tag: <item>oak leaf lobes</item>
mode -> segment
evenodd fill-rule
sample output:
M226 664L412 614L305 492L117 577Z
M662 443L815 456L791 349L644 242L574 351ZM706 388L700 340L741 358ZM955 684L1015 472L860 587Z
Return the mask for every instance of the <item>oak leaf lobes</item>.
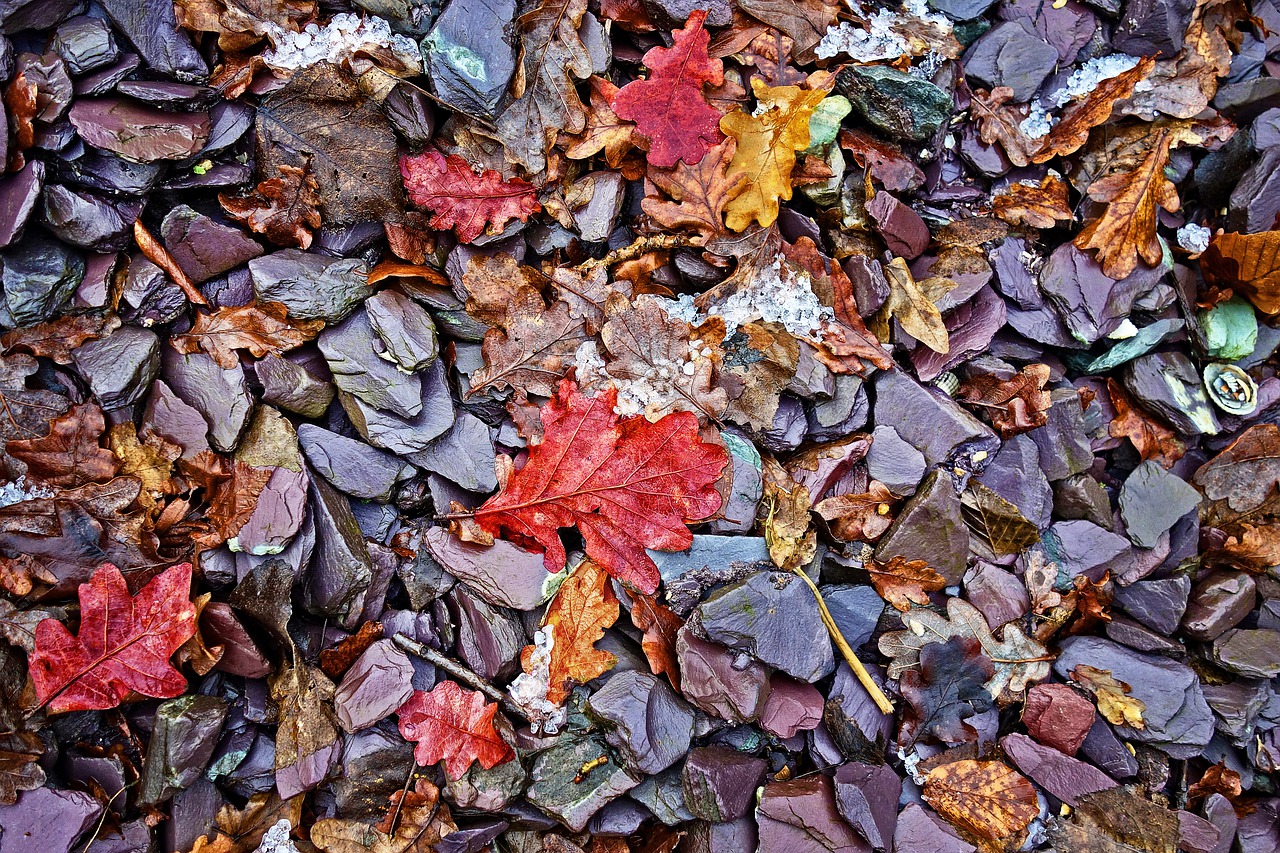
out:
M609 575L592 560L585 560L561 585L547 612L543 630L551 631L554 639L550 655L547 700L558 706L563 704L573 683L584 684L608 671L617 662L614 654L594 648L594 643L602 638L605 630L613 625L620 613L620 605L609 583ZM528 660L535 646L526 646L521 657L525 669L529 672Z
M446 775L451 779L458 779L475 760L487 770L514 757L514 753L493 726L498 704L486 702L483 694L463 689L454 682L445 680L430 691L416 691L397 711L400 732L408 741L416 741L415 760L420 765L428 766L444 759Z
M673 44L671 48L653 47L641 59L651 73L649 79L633 81L617 92L613 99L613 111L618 117L636 122L639 132L650 139L649 163L667 169L682 160L687 165L696 165L722 137L719 130L720 112L706 102L703 92L704 85L720 86L724 81L722 62L708 56L709 33L702 27L708 13L704 9L691 12L685 27L672 32Z
M195 632L196 609L190 600L192 566L187 562L164 570L132 597L119 569L107 563L79 588L81 619L79 634L75 637L56 619L44 619L37 627L30 669L38 701L52 713L115 708L133 692L155 698L171 698L185 693L187 679L169 663L171 657Z
M433 211L429 226L436 229L455 228L459 240L467 244L483 233L499 233L512 218L525 221L540 208L533 185L519 179L504 181L498 172L491 170L476 174L466 160L455 154L446 156L435 150L429 149L418 155L400 157L400 169L412 204Z
M692 546L692 536L685 523L710 517L720 508L721 498L713 485L730 458L724 448L700 440L696 415L679 411L651 423L641 416L621 420L614 410L617 394L614 388L590 399L581 394L573 380L563 380L555 397L541 409L544 441L531 447L528 462L509 479L504 489L474 512L479 526L497 536L505 529L517 543L543 548L547 569L558 572L565 564L567 554L558 534L558 528L576 526L583 536L586 553L611 575L651 594L660 582L659 569L644 549L683 550Z

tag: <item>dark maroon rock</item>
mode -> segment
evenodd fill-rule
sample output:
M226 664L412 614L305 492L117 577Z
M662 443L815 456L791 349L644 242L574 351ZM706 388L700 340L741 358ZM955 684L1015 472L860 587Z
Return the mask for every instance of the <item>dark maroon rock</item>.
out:
M875 765L853 762L839 767L834 777L836 804L840 813L855 831L876 850L889 850L894 838L898 820L898 804L902 789L902 780L890 765Z
M167 249L184 272L194 283L201 283L236 267L262 254L262 247L241 230L221 224L186 205L179 205L168 212L161 225L161 236Z
M713 822L733 821L746 815L755 797L756 789L763 781L766 764L764 760L724 746L697 747L690 751L682 772L685 805L695 817Z
M911 260L920 255L928 248L931 238L928 227L917 213L889 193L880 191L866 205L867 211L875 221L878 231L888 247L895 254Z
M760 719L761 728L781 738L792 738L797 732L811 730L821 722L824 708L824 698L821 692L810 684L799 682L785 675L775 674L771 679L770 692Z
M688 700L703 711L733 723L743 723L757 719L763 710L770 684L767 669L743 652L735 652L722 645L702 639L685 627L677 633L676 651L681 673L681 691Z
M115 200L62 186L45 187L42 210L42 223L56 236L65 242L98 252L116 251L128 248L132 243L133 226L142 209L142 202L137 200Z
M1179 829L1179 849L1191 853L1213 853L1219 843L1219 830L1214 824L1203 818L1185 810L1179 810L1177 814Z
M1202 805L1203 816L1218 829L1218 842L1209 853L1230 853L1234 841L1239 820L1232 804L1224 795L1214 792L1207 797Z
M1022 618L1030 609L1030 601L1025 584L1013 574L985 560L978 560L964 575L963 583L966 596L970 603L979 609L990 627L995 629L1013 620Z
M21 170L0 180L0 249L8 247L21 237L24 227L41 196L46 169L44 161L30 160Z
M1193 639L1211 641L1239 623L1254 609L1256 598L1256 584L1252 577L1242 572L1234 571L1216 571L1199 580L1191 591L1181 622L1181 631Z
M118 97L81 98L72 105L69 116L76 130L87 143L139 162L182 159L195 153L205 144L209 129L209 116L204 113L177 113L165 112Z
M959 583L965 571L969 548L969 532L961 514L961 504L951 478L942 470L936 470L923 481L916 493L903 507L876 547L876 559L885 563L895 556L924 560L951 584Z
M1055 748L1069 756L1074 756L1083 743L1095 720L1095 710L1092 702L1066 684L1041 684L1033 687L1028 691L1022 714L1022 720L1031 735L1041 743Z
M392 640L384 639L374 643L360 655L344 675L335 693L334 706L338 721L347 732L355 732L366 728L387 717L403 704L412 694L413 667L407 655Z
M272 673L273 667L268 657L238 619L230 606L223 602L209 602L201 612L200 623L202 633L209 645L222 647L222 652L215 669L248 678L262 678Z
M1018 769L1046 791L1069 805L1075 805L1081 796L1117 786L1116 782L1093 766L1068 756L1055 748L1041 745L1025 735L1015 733L1003 737L1000 743L1006 754Z
M688 848L688 853L721 853L721 851L753 851L757 849L758 841L757 822L749 816L735 821L716 823L697 821L692 824L681 846Z
M766 785L761 795L756 815L759 829L759 853L830 853L835 850L851 853L870 853L872 848L858 836L840 815L836 807L832 782L828 777L819 775L791 781Z

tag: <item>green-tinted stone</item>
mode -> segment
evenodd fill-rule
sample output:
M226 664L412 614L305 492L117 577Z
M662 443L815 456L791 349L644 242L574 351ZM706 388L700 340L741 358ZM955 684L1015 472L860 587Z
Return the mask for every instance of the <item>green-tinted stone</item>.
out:
M1219 304L1211 309L1199 311L1197 316L1205 335L1209 354L1212 358L1231 361L1247 357L1252 353L1257 344L1258 326L1255 311L1250 303L1238 296Z
M805 150L806 154L820 156L837 138L841 120L851 112L852 106L846 97L839 95L833 95L824 99L813 112L809 120L810 146Z
M836 85L848 98L854 109L870 124L894 138L919 141L929 138L952 115L953 103L951 95L924 79L884 66L850 66L839 73Z

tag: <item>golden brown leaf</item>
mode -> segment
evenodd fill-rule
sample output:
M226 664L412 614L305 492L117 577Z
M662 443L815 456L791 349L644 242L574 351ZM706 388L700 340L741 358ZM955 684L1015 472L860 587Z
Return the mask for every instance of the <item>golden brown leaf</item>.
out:
M1083 99L1070 105L1063 111L1060 121L1053 127L1043 145L1033 158L1036 163L1046 162L1054 157L1074 153L1087 142L1090 130L1106 122L1111 116L1115 104L1131 95L1135 87L1150 74L1155 64L1155 59L1148 57L1142 59L1131 69L1101 82Z
M1049 836L1054 850L1076 853L1178 853L1181 822L1176 811L1154 803L1142 796L1138 787L1115 787L1077 797L1069 822L1055 819L1051 823Z
M1145 702L1129 695L1131 689L1130 685L1114 678L1109 670L1100 669L1080 663L1070 673L1071 678L1094 695L1100 713L1113 725L1126 725L1132 728L1141 729L1146 727L1142 715L1145 708Z
M618 87L604 78L593 76L589 79L590 95L586 126L582 133L561 139L565 156L573 160L587 159L603 151L605 155L605 162L612 168L619 168L626 153L636 146L636 124L618 118L611 105Z
M41 563L29 554L19 553L12 557L0 555L0 588L18 597L23 597L29 594L34 587L34 582L55 586L59 583L57 576Z
M258 847L264 834L282 819L296 827L301 820L303 796L299 795L282 801L273 788L269 793L253 794L242 810L228 804L221 807L216 815L216 828L196 841L191 853L249 853Z
M1252 524L1242 522L1235 527L1222 545L1205 553L1203 559L1207 564L1231 566L1242 570L1261 574L1280 564L1280 526L1274 523Z
M109 480L118 472L120 466L112 452L99 446L105 427L103 413L97 405L90 402L72 407L70 411L51 421L48 435L41 438L7 441L6 448L8 454L26 464L30 476L50 485L68 487Z
M954 825L988 841L996 841L1013 837L1024 831L1039 814L1039 804L1035 787L1024 777L1006 765L995 761L962 760L935 767L926 778L923 793L924 800Z
M317 181L312 170L310 154L306 156L302 167L281 163L277 165L279 176L260 182L252 194L241 197L219 194L219 203L233 219L247 225L255 233L260 234L276 245L308 249L313 239L313 232L319 229L322 223L319 208L322 202Z
M937 299L956 286L955 281L935 276L916 282L904 258L896 257L883 268L890 287L889 296L875 321L884 327L883 331L878 327L871 329L879 339L887 339L888 318L896 319L906 333L935 352L946 354L949 350L949 334L936 303Z
M699 232L701 241L724 232L724 208L746 188L747 176L741 172L728 173L737 148L737 141L730 136L713 148L693 167L680 162L670 171L650 166L648 176L655 185L675 201L665 201L655 197L647 197L641 201L642 208L654 221L665 228L676 230L687 229Z
M1050 367L1042 364L1031 364L1009 379L1004 380L995 374L980 374L973 377L961 387L958 396L968 404L981 407L990 417L992 424L1004 439L1038 428L1047 423L1051 402L1050 393L1042 389L1051 375Z
M684 623L675 613L652 596L633 590L628 590L632 600L631 619L636 628L643 631L642 649L654 674L665 674L676 689L680 689L680 675L675 646L677 633Z
M723 366L717 379L727 388L731 400L724 416L736 422L747 424L757 429L766 429L771 425L779 403L779 395L795 375L800 351L800 344L782 325L775 323L746 323L723 343ZM713 323L721 324L707 336L723 335L723 322L713 317L699 329L707 329Z
M208 301L194 284L167 250L144 225L142 219L137 219L134 223L134 237L141 253L144 257L162 269L182 292L189 302L195 305L208 306Z
M1254 234L1224 233L1213 236L1207 251L1200 257L1200 265L1208 284L1229 288L1247 299L1264 314L1273 318L1280 314L1280 231L1274 230Z
M1116 280L1127 278L1137 268L1139 256L1149 266L1156 266L1164 255L1156 232L1158 208L1174 212L1181 207L1176 188L1164 174L1172 140L1168 130L1160 130L1151 138L1148 154L1133 172L1113 174L1093 182L1088 189L1089 198L1106 203L1103 214L1087 223L1073 242L1082 250L1097 250L1096 257L1105 274Z
M772 456L764 455L762 459L764 480L761 509L764 514L762 525L770 556L775 565L786 572L806 566L813 560L817 546L816 533L812 528L810 514L812 505L809 490L795 482L790 475Z
M865 565L872 584L878 594L900 611L907 612L912 604L927 605L930 601L927 592L941 590L947 585L945 578L932 568L923 560L908 560L900 555L895 555L886 563L871 560Z
M370 621L362 624L356 634L347 636L331 647L320 652L319 657L320 669L329 677L336 680L341 678L348 668L375 642L383 636L383 626L381 622Z
M1242 795L1242 781L1241 776L1238 772L1227 767L1222 760L1207 769L1201 779L1189 787L1187 791L1188 801L1195 802L1215 793L1220 794L1228 799L1234 801Z
M180 488L173 480L173 465L182 454L181 447L148 430L144 434L140 442L136 426L131 421L113 425L107 435L108 446L119 461L121 474L137 477L142 484L138 502L148 508L154 507L159 497L177 494Z
M1067 185L1054 175L1049 174L1044 177L1038 186L1022 182L1012 184L1004 191L996 195L993 200L993 209L996 215L1010 224L1040 229L1054 228L1059 221L1072 221L1073 215L1068 202Z
M473 375L470 393L475 393L491 386L520 388L528 394L552 396L561 379L572 365L577 348L588 336L583 321L572 316L567 302L557 301L549 308L539 292L530 287L521 287L509 303L500 327L496 326L486 333L483 349L485 366Z
M977 480L971 480L961 498L961 512L970 530L988 543L996 555L1018 554L1040 539L1039 531L1034 524L1027 520L1016 506Z
M72 363L71 350L90 340L95 340L111 334L122 322L114 314L67 314L53 320L12 330L0 337L0 343L6 353L16 350L50 358L58 364L68 365Z
M192 600L196 611L196 631L176 652L175 661L179 664L189 664L198 675L207 675L222 658L225 648L219 645L211 647L207 645L200 629L200 617L213 596L211 593L205 593Z
M252 515L256 507L258 498L273 472L272 468L250 466L238 460L232 460L205 449L191 459L181 463L183 472L197 485L204 489L205 513L216 532L216 541L201 543L213 547L236 535Z
M594 648L594 644L617 619L620 612L619 603L612 590L608 573L598 564L586 558L563 582L547 610L543 630L551 632L553 640L548 678L547 700L558 706L563 704L574 684L584 684L608 671L617 662L614 654ZM522 650L521 661L526 672L532 672L531 657L535 647L531 645Z
M1186 446L1173 430L1138 408L1123 387L1113 379L1108 378L1107 382L1110 401L1116 413L1109 426L1110 435L1117 438L1128 438L1144 461L1155 460L1168 469L1186 453Z
M893 522L893 508L897 500L883 483L876 480L870 480L867 493L838 495L826 498L813 507L824 520L830 522L831 535L843 541L856 541L875 542Z
M510 254L500 254L492 257L482 255L472 258L463 276L463 285L468 295L466 310L469 315L483 323L492 326L500 324L504 319L511 304L515 301L523 288L531 288L541 293L547 286L547 278L531 267L520 265Z
M973 92L971 103L971 112L978 125L979 138L989 146L998 142L1003 148L1008 158L1015 166L1024 167L1030 164L1039 146L1038 142L1029 138L1019 125L1029 116L1030 106L1025 104L1011 104L1014 92L1011 87L1004 86L988 91L979 89Z
M290 319L284 304L273 302L219 308L212 314L198 313L190 332L172 337L172 344L177 351L188 354L203 350L223 369L233 369L240 365L235 349L246 349L257 359L269 354L280 355L316 337L324 326L323 321Z

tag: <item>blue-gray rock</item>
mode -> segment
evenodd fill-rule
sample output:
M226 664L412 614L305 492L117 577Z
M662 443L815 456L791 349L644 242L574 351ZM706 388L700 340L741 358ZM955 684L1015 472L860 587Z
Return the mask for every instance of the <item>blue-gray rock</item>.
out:
M420 414L423 408L421 380L418 375L405 372L379 356L375 337L367 312L356 312L337 325L325 329L316 342L325 357L338 389L354 396L375 409L388 411L403 418L412 418Z
M1192 585L1189 577L1184 574L1164 579L1139 581L1127 586L1117 586L1114 593L1116 603L1136 619L1161 634L1170 635L1176 630L1185 611Z
M714 519L706 526L715 534L746 534L754 527L763 487L761 457L753 443L742 434L731 428L727 428L720 433L725 446L731 455L732 471L732 489L721 513L722 517Z
M530 803L558 820L574 832L583 830L592 816L606 804L636 786L639 781L609 759L584 775L579 774L583 765L609 755L606 743L594 737L580 737L565 733L548 749L540 753L534 761L531 771L532 782L526 795Z
M693 820L695 816L685 807L681 767L672 767L665 771L647 777L638 785L629 792L628 796L644 806L664 825L671 826Z
M1094 258L1068 241L1050 255L1039 273L1040 292L1057 313L1078 345L1089 346L1118 328L1129 314L1135 300L1153 287L1163 275L1163 268L1140 268L1121 282L1107 276Z
M856 113L874 127L896 139L922 141L929 138L950 118L953 107L952 97L926 79L884 66L854 66L843 69L837 77L837 87L850 101Z
M132 326L122 326L106 337L89 341L72 351L72 356L78 370L84 376L104 410L110 411L130 406L146 393L160 368L160 343L156 334L148 329Z
M764 537L730 536L694 534L692 547L684 552L647 551L659 569L668 601L677 614L686 615L712 587L744 578L753 573L772 565Z
M1037 445L1027 433L1012 437L1004 442L977 479L998 495L1013 504L1025 518L1042 531L1049 525L1054 508L1052 489L1040 465L1041 453Z
M967 76L990 89L999 86L1013 88L1013 101L1020 103L1031 99L1059 61L1057 50L1043 40L1021 21L1007 21L992 28L969 47L964 56L964 68Z
M276 355L270 355L254 363L253 370L256 378L263 388L263 401L308 418L321 418L334 398L335 390L333 384L317 377L303 365Z
M894 428L887 424L878 424L872 432L873 441L866 457L868 473L872 479L880 481L894 494L901 497L913 494L924 475L926 468L925 458L921 452L902 439Z
M851 648L856 649L869 640L884 609L885 603L872 586L842 585L825 585L820 588L830 613Z
M988 457L1000 448L1000 441L990 429L940 391L922 386L901 370L880 371L874 379L874 397L873 422L878 426L887 425L895 429L900 437L921 452L930 467L962 458L969 463L980 453Z
M1058 480L1087 470L1093 463L1094 457L1078 395L1073 388L1055 389L1050 394L1051 406L1047 414L1048 422L1043 426L1027 434L1039 450L1040 467L1048 481Z
M187 82L204 82L210 70L184 29L178 27L174 6L167 0L101 0L101 4L114 24L138 51L153 72Z
M422 532L422 545L443 568L469 586L473 592L495 605L521 610L531 610L546 602L555 590L559 577L545 569L542 555L522 549L512 543L499 539L490 547L464 542L441 527L426 527Z
M251 260L249 264L255 294L260 301L272 301L284 303L291 318L306 320L320 319L332 325L345 317L371 293L365 279L363 262L358 259L333 258L295 249L285 249Z
M1197 581L1191 593L1181 623L1182 632L1193 639L1204 641L1214 640L1227 630L1236 626L1255 608L1257 584L1249 574L1237 571L1215 571Z
M1070 579L1083 574L1097 583L1108 569L1115 570L1125 562L1131 550L1131 545L1127 539L1087 521L1074 520L1053 523L1043 538L1047 559L1058 564L1060 570Z
M455 422L454 405L449 391L444 363L439 358L430 364L426 370L414 376L421 384L420 411L411 418L402 417L394 412L375 408L355 395L344 392L338 392L338 400L357 431L372 445L400 455L406 455L428 448L433 440L451 429Z
M7 248L20 238L27 222L41 197L46 171L44 161L30 159L21 170L0 180L0 248Z
M372 565L368 550L347 498L332 487L320 476L310 478L311 506L315 521L316 545L313 559L303 587L302 606L317 616L332 618L344 628L353 629L358 622L372 577Z
M965 594L970 603L979 609L990 627L995 629L1015 619L1019 619L1027 613L1030 603L1027 590L1022 580L995 564L980 560L965 573L963 580Z
M498 486L494 467L495 455L491 427L466 411L459 413L456 421L447 432L430 442L427 447L406 455L407 459L425 470L434 472L450 480L466 490L479 493L490 493Z
M483 678L491 681L511 679L519 670L520 651L529 641L518 614L507 608L495 607L473 592L465 585L454 585L447 598L452 603L458 629L457 645L460 658Z
M812 682L830 673L835 666L831 641L821 620L815 599L806 585L794 575L777 572L757 572L744 580L716 591L694 610L695 629L711 641L742 651L803 681Z
M64 242L96 252L108 252L124 250L132 244L133 227L143 207L142 201L134 199L114 199L88 192L59 185L45 187L40 219L51 233Z
M1120 512L1129 538L1135 545L1145 548L1154 547L1160 536L1171 528L1180 518L1196 509L1201 501L1199 491L1155 461L1147 461L1138 466L1123 483L1119 498Z
M517 5L513 0L484 0L480 2L452 1L437 20L430 33L421 43L424 63L435 94L447 105L464 114L479 114L492 119L516 68L516 35L512 29Z
M909 560L924 560L951 584L959 583L964 573L969 555L969 533L961 512L961 504L949 475L940 469L931 473L921 485L919 490L904 506L877 546L875 554L878 561L887 563L893 556L901 556Z
M312 424L305 423L298 426L298 437L301 448L312 468L331 483L345 493L370 500L387 501L398 483L412 476L415 468L400 458L359 441L334 433Z
M438 355L438 345L435 326L430 316L422 306L397 291L385 289L366 300L365 307L372 328L382 345L381 356L404 370L412 372L424 367Z
M677 696L664 680L645 672L625 671L610 676L603 686L592 695L588 702L588 714L602 726L605 739L618 753L628 770L635 773L648 775L660 772L670 767L688 751L694 729L694 714L692 708Z
M834 393L830 398L806 406L807 430L807 440L821 442L836 440L857 431L866 425L870 410L865 381L860 377L850 374L842 374L834 377Z
M62 243L43 234L27 234L23 239L0 255L0 281L3 285L4 297L15 325L28 325L48 320L58 313L80 284L85 274L85 262L82 256Z
M1114 779L1123 780L1136 776L1140 769L1136 758L1116 735L1106 720L1099 715L1095 719L1080 748L1080 754L1105 771Z
M1135 56L1173 55L1183 48L1184 37L1196 4L1194 0L1128 0L1117 21L1112 43L1116 50Z
M982 15L992 4L995 0L929 0L928 6L956 21L970 21Z
M1280 212L1280 168L1280 146L1264 150L1261 157L1241 175L1230 195L1228 221L1229 227L1249 233L1268 229ZM1275 78L1257 78L1271 80Z
M1189 358L1180 352L1161 352L1141 356L1125 365L1120 374L1125 386L1141 403L1142 407L1159 416L1184 435L1215 435L1221 428L1216 415L1207 397L1201 377Z
M211 447L220 452L233 452L252 412L254 401L246 383L243 369L239 365L229 369L222 368L205 353L178 354L172 347L162 347L161 366L163 378L177 396L201 414L210 425L208 436Z

